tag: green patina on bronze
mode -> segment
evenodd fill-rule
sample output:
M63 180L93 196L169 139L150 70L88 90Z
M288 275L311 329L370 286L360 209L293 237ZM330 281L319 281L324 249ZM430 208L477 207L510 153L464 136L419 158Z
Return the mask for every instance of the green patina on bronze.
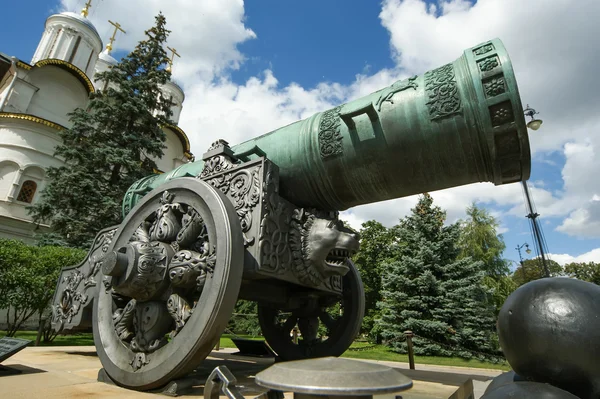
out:
M232 314L237 298L256 302L260 329L270 347L284 360L339 356L347 350L360 331L365 305L363 283L350 257L359 249L359 236L340 221L338 211L359 205L476 182L510 183L529 178L530 156L525 120L511 64L500 41L494 39L466 51L460 59L423 74L396 82L383 89L230 148L223 139L212 143L200 161L185 165L162 175L149 176L133 184L124 197L124 222L100 232L84 263L62 270L54 297L52 323L57 332L92 324L97 351L107 377L119 385L138 390L153 390L181 377L192 370L210 354ZM301 332L301 341L292 340L293 330Z
M527 133L516 81L508 54L500 40L496 39L468 49L458 60L418 76L396 82L389 87L232 147L234 155L243 162L264 155L280 168L280 195L299 206L310 206L326 210L343 210L354 206L477 182L492 182L497 185L526 180L530 173L530 153ZM199 175L205 167L202 160L179 167L168 173L143 179L132 186L125 197L123 209L126 215L145 193L172 179Z

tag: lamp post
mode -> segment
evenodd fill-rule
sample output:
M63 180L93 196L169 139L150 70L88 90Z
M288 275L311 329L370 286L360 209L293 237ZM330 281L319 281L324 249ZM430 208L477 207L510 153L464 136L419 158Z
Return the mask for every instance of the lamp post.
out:
M523 260L521 252L522 247L526 247L525 253L529 254L531 253L531 249L529 247L528 243L525 243L521 245L516 247L516 249L518 252L520 260L520 264L523 266L524 261Z
M544 248L544 243L542 230L537 220L538 214L535 210L531 199L531 195L526 181L522 181L522 186L526 199L528 211L527 217L531 220L531 224L536 245L542 264L544 273L544 277L550 277L550 274L546 259ZM526 109L523 111L525 115L530 117L531 121L527 123L527 127L533 130L538 130L543 122L539 119L535 119L534 115L539 114L535 109L531 108L527 105Z
M520 262L523 277L523 281L525 281L525 270L524 261L522 257L521 250L524 247L526 247L526 253L529 254L531 253L528 243L523 243L525 244L517 245L516 250L518 251Z
M536 109L530 108L528 104L524 112L525 115L530 117L531 121L527 123L527 127L533 130L538 130L543 122L541 119L535 119L534 116L535 115L540 113L535 110Z

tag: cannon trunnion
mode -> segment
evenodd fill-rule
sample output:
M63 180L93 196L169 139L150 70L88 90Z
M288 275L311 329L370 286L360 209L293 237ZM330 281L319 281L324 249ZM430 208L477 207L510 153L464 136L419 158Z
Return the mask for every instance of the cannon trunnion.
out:
M92 327L96 347L106 373L119 385L140 390L155 389L193 370L212 350L226 326L238 298L257 301L260 326L265 339L283 360L342 355L359 333L364 311L364 292L360 276L350 258L359 248L358 234L340 223L337 212L352 206L481 181L503 184L528 179L530 168L529 143L515 79L506 51L498 39L468 49L459 60L421 75L402 80L372 94L233 147L222 139L212 144L201 160L134 183L123 200L123 223L100 231L86 259L79 265L62 269L53 304L53 326L60 332ZM292 339L291 330L299 328L301 340Z

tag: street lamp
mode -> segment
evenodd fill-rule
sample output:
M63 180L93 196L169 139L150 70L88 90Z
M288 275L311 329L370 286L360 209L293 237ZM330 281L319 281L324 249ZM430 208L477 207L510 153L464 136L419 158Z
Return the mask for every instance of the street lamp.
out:
M520 261L521 269L522 276L525 282L525 267L521 252L522 247L526 247L526 253L529 254L531 253L528 243L524 243L519 246L519 244L516 248L516 249L518 252Z
M531 251L527 242L523 244L519 246L517 246L516 249L518 251L520 260L520 264L523 266L523 260L521 252L521 250L523 247L527 247L526 248L525 252L530 255Z
M536 109L530 108L528 104L524 112L525 115L530 117L531 121L527 123L527 127L535 131L539 129L543 122L541 119L535 119L534 115L538 114L540 113L534 110Z

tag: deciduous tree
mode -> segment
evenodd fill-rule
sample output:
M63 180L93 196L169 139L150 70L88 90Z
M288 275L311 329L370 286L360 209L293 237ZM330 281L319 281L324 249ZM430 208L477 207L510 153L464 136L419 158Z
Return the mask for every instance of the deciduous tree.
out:
M0 307L7 311L7 336L13 336L29 318L36 314L42 316L53 296L59 274L62 267L79 263L85 257L85 251L76 249L49 246L39 247L29 246L18 240L8 240L0 239Z
M591 282L595 284L600 285L600 263L590 262L573 262L565 265L564 270L567 275L581 280Z
M515 271L512 276L513 281L519 286L531 281L539 279L544 277L544 270L542 262L540 258L533 259L524 260L521 264ZM550 274L554 277L564 275L564 271L561 265L555 261L547 259L546 260Z
M362 328L362 333L371 333L375 324L375 320L379 317L379 311L377 305L381 298L381 280L383 263L390 257L391 251L391 245L394 239L393 229L389 229L377 221L372 220L363 223L360 232L360 240L361 244L360 249L352 259L359 270L365 291L365 315ZM376 339L377 332L373 330L374 338Z

